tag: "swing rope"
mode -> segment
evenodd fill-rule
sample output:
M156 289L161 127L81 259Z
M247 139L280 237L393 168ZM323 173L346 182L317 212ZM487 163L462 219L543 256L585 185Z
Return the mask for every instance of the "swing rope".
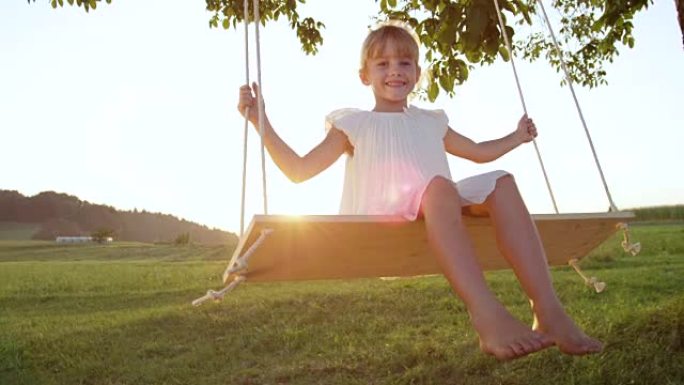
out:
M250 108L246 106L245 113L243 139L243 159L242 178L241 201L240 234L241 238L244 233L245 207L246 177L248 142L248 131L249 121L248 119ZM248 22L249 13L248 10L248 0L244 0L243 5L244 24L245 32L244 36L245 38L245 64L246 84L250 84L249 67L249 55Z
M263 138L265 133L264 120L264 109L263 92L261 74L260 40L260 31L259 26L261 19L260 17L259 0L253 0L253 6L255 30L256 52L257 80L259 89L258 102L259 133L261 141L261 162L262 182L263 204L263 211L265 215L268 215L268 205L266 180L265 159L265 148Z
M537 1L542 12L548 29L550 34L567 81L577 110L587 138L597 167L608 199L610 204L610 211L619 211L613 200L610 192L601 166L589 131L581 108L575 93L572 80L563 57L563 55L549 19L542 1Z
M518 91L519 96L525 115L528 114L525 101L516 67L512 48L506 31L501 12L499 7L498 0L493 0L497 13L498 20L507 49L509 53L509 57L512 67ZM536 139L532 140L535 150L546 184L556 214L560 213L559 212L557 205L544 164Z
M266 175L265 168L264 124L264 105L262 95L259 26L260 19L259 8L259 0L253 0L257 67L257 83L259 88L258 103L258 126L261 143L261 160L263 203L264 214L268 216ZM210 290L203 296L192 301L192 306L198 306L209 300L219 301L228 293L245 280L244 270L246 270L248 261L254 251L272 231L264 230L251 248L229 269L228 274L237 274L232 281L219 291ZM245 202L248 136L248 128L250 107L245 107L245 120L243 138L243 159L241 205L240 235L241 239L244 234ZM248 85L250 80L249 71L249 33L248 29L249 19L248 0L243 0L243 11L245 27L245 65L246 81Z
M571 92L582 124L586 135L607 196L610 204L610 211L614 212L618 211L611 195L585 120L574 89L572 79L562 56L562 52L543 4L542 0L537 1L543 14L545 22L550 34ZM509 53L517 87L525 114L527 114L525 103L520 83L514 61L512 48L508 36L506 32L502 14L497 0L493 0L497 13L498 20L507 49ZM577 259L572 259L568 262L584 280L585 284L593 288L598 293L602 292L607 285L603 282L598 281L596 277L589 278L582 272L577 263ZM622 244L623 249L633 255L638 254L641 248L640 243L632 243L629 237L628 226L622 222L618 227L623 230L624 240ZM537 141L533 141L555 209L558 214L558 210L556 204L536 142Z
M264 106L262 92L259 27L260 16L259 5L259 0L253 0L253 4L255 25L255 31L257 70L257 82L259 87L258 104L258 127L261 140L261 161L262 181L263 203L263 213L268 216L268 206L266 176L265 163L265 148L263 140L264 132ZM244 235L246 182L249 121L248 119L250 108L246 106L245 113L243 140L243 159L242 180L241 203L240 236ZM245 31L245 64L246 84L250 85L249 64L249 17L248 0L243 0L243 12Z
M272 233L273 229L263 229L257 240L224 273L224 283L232 274L234 279L219 291L210 290L203 296L193 301L192 306L198 306L208 300L218 301L246 279L245 273L249 259L262 242ZM261 142L262 177L264 213L268 215L265 167L264 124L264 104L262 95L259 26L260 19L259 8L259 0L253 0L256 42L257 76L259 89L258 102L259 126L258 126ZM247 159L247 146L249 117L249 106L245 110L245 122L244 129L242 185L240 233L242 238L244 234L246 171ZM503 23L503 17L497 1L493 0L497 11L498 19L510 58L520 98L525 114L528 114L521 86L513 58L513 51ZM611 211L617 211L610 194L579 105L572 86L572 81L561 57L561 61L586 133L589 139L593 154L601 175L605 189L611 204ZM245 56L246 78L247 84L249 84L249 38L248 25L249 21L248 0L244 0L243 5L245 28ZM584 279L586 284L594 287L598 293L605 288L605 283L598 281L595 277L587 278L581 271L573 258L569 263ZM640 243L632 244L630 240L626 224L621 224L625 237L622 245L625 250L635 255L640 251ZM558 213L556 202L549 181L536 141L533 140L537 154L556 213ZM552 30L545 11L540 0L540 4L560 58L561 52Z

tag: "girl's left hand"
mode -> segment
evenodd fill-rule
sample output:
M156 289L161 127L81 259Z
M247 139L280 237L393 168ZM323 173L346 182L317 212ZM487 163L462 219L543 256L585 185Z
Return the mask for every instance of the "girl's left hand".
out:
M537 130L535 125L532 119L525 114L521 118L518 123L517 129L515 133L516 137L522 142L520 143L526 143L532 141L537 135Z

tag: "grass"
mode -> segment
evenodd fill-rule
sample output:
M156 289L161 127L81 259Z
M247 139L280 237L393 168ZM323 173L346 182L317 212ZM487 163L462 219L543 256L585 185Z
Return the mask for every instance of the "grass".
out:
M42 261L47 262L108 261L116 262L135 261L152 261L161 262L184 261L204 261L211 260L224 262L230 258L234 246L212 246L197 244L178 246L171 244L152 244L133 242L116 242L112 244L83 243L77 244L58 243L51 241L0 241L0 262L31 262Z
M0 384L365 384L684 384L684 225L632 227L632 236L643 243L643 253L633 258L620 251L618 235L604 244L581 262L585 272L609 283L605 293L593 294L570 268L553 269L553 277L560 296L579 325L608 344L603 354L580 358L566 356L553 349L504 364L480 353L464 308L440 276L389 281L371 280L257 284L244 284L218 304L209 303L194 309L189 302L211 288L218 288L228 252L226 248L197 246L179 247L130 243L109 245L57 245L47 242L0 242ZM491 286L516 316L530 322L527 303L510 270L486 273Z

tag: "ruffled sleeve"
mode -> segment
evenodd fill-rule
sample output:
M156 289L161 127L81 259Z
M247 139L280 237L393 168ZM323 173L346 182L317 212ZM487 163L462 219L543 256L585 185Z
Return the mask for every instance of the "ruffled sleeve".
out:
M412 106L410 106L407 112L410 113L422 114L426 118L433 123L428 125L430 127L434 127L435 130L437 130L437 134L442 138L446 135L448 127L449 122L448 117L444 110L440 109L431 110L423 109Z
M353 108L346 108L335 110L328 114L325 119L325 124L326 132L333 128L340 130L347 135L348 139L353 146L355 144L359 127L359 117L361 110Z

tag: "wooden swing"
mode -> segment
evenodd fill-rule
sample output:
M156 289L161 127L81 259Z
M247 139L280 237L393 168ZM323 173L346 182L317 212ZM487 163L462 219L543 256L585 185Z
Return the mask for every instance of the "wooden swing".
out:
M302 216L256 215L244 232L244 210L248 122L245 118L244 135L241 234L239 242L223 275L224 288L218 291L210 290L192 303L196 306L209 299L218 300L247 278L255 282L414 276L440 274L440 269L429 247L423 220L409 221L397 216L359 215L316 215ZM568 73L565 64L561 62L612 209L606 213L587 213L559 214L536 142L534 144L556 213L532 215L544 247L549 265L571 265L580 275L586 284L598 292L605 288L605 283L584 275L576 263L618 230L622 230L624 237L622 247L634 256L640 251L640 244L631 243L626 222L634 218L634 213L618 211L611 197ZM491 222L483 206L477 204L464 212L464 222L475 247L480 265L485 271L510 268L497 247ZM266 194L265 161L263 141L261 151L262 180L264 195L264 212L268 213ZM260 86L259 23L255 23L258 82ZM506 46L512 52L497 1L494 1ZM511 62L523 109L527 112L512 54ZM556 47L561 52L542 3L538 1ZM259 121L263 123L263 102L259 94ZM260 20L257 0L253 0L256 20ZM248 21L248 2L244 0L244 20ZM245 21L245 44L247 57L247 25ZM249 84L249 73L247 68L247 84ZM258 127L262 136L264 127Z

